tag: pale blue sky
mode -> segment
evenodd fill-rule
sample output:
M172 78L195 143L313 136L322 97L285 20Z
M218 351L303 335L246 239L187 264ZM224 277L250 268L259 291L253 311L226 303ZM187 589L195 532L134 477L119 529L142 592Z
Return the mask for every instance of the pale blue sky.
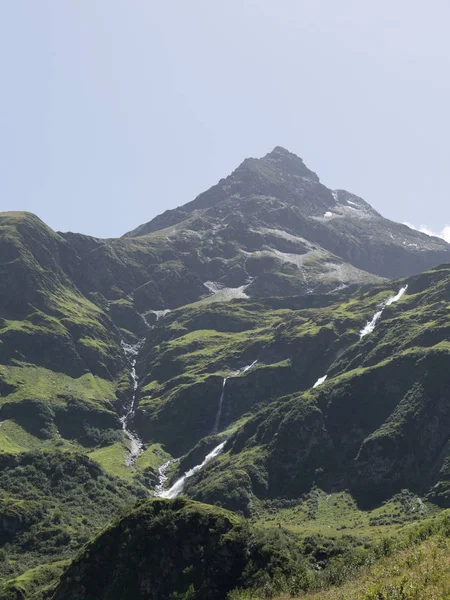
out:
M450 74L450 5L447 0L225 0L0 0L0 210L31 210L55 229L76 231L104 237L120 235L161 212L187 202L233 170L246 156L261 156L279 144L300 155L328 187L345 188L360 195L386 216L441 231L450 220Z

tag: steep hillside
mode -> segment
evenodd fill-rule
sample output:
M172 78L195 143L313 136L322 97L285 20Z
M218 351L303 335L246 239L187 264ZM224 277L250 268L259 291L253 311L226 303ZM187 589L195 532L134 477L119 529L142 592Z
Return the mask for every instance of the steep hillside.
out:
M262 530L245 522L229 512L209 506L179 499L172 502L159 500L144 503L115 523L92 542L64 572L53 596L53 600L153 599L252 600L284 597L371 600L422 600L446 598L449 589L448 562L450 523L448 514L425 520L423 524L405 527L396 540L387 538L369 547L349 538L338 543L335 538L308 538L303 541L279 527Z
M131 507L139 496L144 494L139 486L124 483L120 479L107 475L97 464L81 454L61 451L47 452L34 451L12 455L4 452L0 455L0 598L26 598L36 584L47 584L99 529L105 526L115 514L127 507ZM49 563L47 568L40 570L40 565Z
M298 549L289 547L287 534L264 535L252 530L241 520L231 513L217 508L183 500L174 501L154 500L143 504L111 527L90 544L64 574L54 596L54 600L99 600L111 598L155 599L195 598L202 600L225 598L228 592L239 585L247 587L261 576L271 577L275 571L285 575L304 574L307 568Z
M450 267L442 267L396 285L392 292L379 287L352 296L346 301L316 310L300 310L282 321L261 353L252 354L260 360L247 374L230 380L223 414L236 410L235 402L252 396L254 414L228 432L229 439L220 457L188 481L186 493L202 501L218 503L250 515L255 501L279 497L299 498L315 485L329 492L349 489L361 505L373 505L406 487L444 506L449 506L448 451L450 428L448 402L450 351L447 341L450 279ZM244 346L259 343L256 330L252 337L244 336ZM385 302L401 288L406 292L390 304ZM263 355L273 356L277 350L280 357L271 365ZM379 313L374 329L363 326ZM245 388L234 396L234 385ZM145 397L140 408L145 411ZM217 351L213 360L221 359Z
M346 192L328 190L299 158L281 148L277 148L262 159L247 159L231 175L183 207L169 211L120 239L102 240L74 233L55 233L34 215L20 212L0 213L0 494L3 532L0 536L0 590L27 598L36 590L45 595L44 582L59 575L81 546L116 514L142 497L174 498L183 493L189 498L235 511L239 517L197 509L220 523L219 547L227 533L220 528L229 518L233 532L246 516L258 530L267 528L275 517L296 541L328 532L343 541L343 529L352 529L352 544L370 545L383 534L393 534L408 521L422 518L450 505L449 318L450 300L450 266L450 245L385 219L361 199ZM174 520L198 517L196 504L177 504L176 515L163 500L148 504L150 512L164 506L160 535L164 540ZM196 597L179 581L170 583L174 598ZM147 531L155 535L152 515Z

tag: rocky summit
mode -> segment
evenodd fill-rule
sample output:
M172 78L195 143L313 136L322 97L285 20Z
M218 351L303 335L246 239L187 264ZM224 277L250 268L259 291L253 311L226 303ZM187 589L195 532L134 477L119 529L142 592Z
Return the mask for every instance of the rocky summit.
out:
M278 147L261 159L247 158L233 173L189 203L166 212L117 239L99 239L75 233L55 233L32 213L0 212L0 597L5 600L218 599L240 600L316 593L325 599L329 587L356 585L341 598L432 598L428 587L423 596L388 595L376 574L386 556L396 556L398 578L414 577L411 560L400 554L420 543L438 553L448 543L450 496L450 323L450 244L386 219L362 199L344 190L329 190L298 156ZM369 577L366 597L357 577ZM395 590L397 574L385 584Z

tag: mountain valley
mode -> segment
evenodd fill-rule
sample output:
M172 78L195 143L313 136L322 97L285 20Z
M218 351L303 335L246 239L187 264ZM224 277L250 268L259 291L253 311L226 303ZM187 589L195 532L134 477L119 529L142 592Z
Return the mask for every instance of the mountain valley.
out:
M344 190L329 190L296 155L278 146L262 159L247 158L232 174L188 204L166 212L118 239L99 239L76 233L56 233L32 213L0 213L0 474L0 597L6 600L149 598L242 600L314 593L354 580L369 565L418 544L432 545L450 535L446 508L450 510L450 243L386 219L362 199ZM403 596L358 596L354 598L395 598Z

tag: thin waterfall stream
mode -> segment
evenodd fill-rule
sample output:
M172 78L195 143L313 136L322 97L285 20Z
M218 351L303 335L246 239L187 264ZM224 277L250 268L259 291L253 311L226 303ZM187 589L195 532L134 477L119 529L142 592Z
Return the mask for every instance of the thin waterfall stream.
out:
M175 498L183 491L187 480L202 469L207 464L219 455L223 450L227 440L224 440L208 453L202 462L186 472L179 478L175 482L169 489L165 490L164 487L168 477L167 473L169 468L177 459L172 459L164 463L158 470L158 482L155 488L154 496L164 498ZM257 363L256 359L254 362L236 371L232 371L224 378L217 411L213 428L212 434L217 434L219 427L222 411L226 385L228 379L242 375L249 371Z
M407 290L408 289L408 285L403 286L396 295L391 296L385 301L381 305L380 310L376 312L371 320L367 322L364 328L360 332L360 339L373 332L385 308L386 307L400 300Z
M225 390L226 384L229 378L237 377L244 374L257 364L257 359L250 364L236 371L231 372L224 378L222 388L215 419L214 425L212 430L212 434L216 434L218 433L220 421L222 413L224 396L225 396Z
M219 400L218 408L216 414L214 425L212 430L212 434L217 434L220 420L222 412L223 402L225 392L225 388L228 377L223 378L223 382L221 394Z

